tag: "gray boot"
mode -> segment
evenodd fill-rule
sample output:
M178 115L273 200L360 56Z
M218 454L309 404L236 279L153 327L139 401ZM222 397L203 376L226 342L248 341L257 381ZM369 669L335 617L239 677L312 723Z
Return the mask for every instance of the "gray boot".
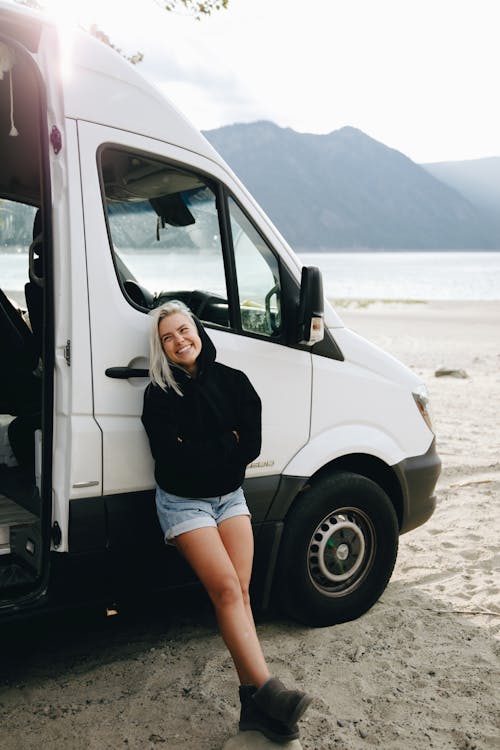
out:
M267 738L277 743L284 744L299 737L299 733L297 725L288 726L274 719L265 712L259 708L253 698L256 691L256 687L252 685L240 685L239 692L241 707L239 726L240 731L248 731L253 730L261 732Z
M301 691L297 690L289 690L276 678L269 678L261 687L256 690L253 696L253 700L259 708L272 718L288 726L295 725L304 713L312 700L312 697Z

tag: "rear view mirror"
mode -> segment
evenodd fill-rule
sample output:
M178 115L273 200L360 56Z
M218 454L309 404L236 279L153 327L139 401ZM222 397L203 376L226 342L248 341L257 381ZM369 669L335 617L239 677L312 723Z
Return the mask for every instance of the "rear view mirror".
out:
M188 226L194 224L195 220L192 214L189 210L184 201L181 194L177 193L150 198L149 202L163 223L162 228L166 223L175 227L179 227Z
M302 272L300 292L298 342L301 344L310 346L322 340L324 336L324 303L322 277L319 268L312 266L307 267L303 266Z

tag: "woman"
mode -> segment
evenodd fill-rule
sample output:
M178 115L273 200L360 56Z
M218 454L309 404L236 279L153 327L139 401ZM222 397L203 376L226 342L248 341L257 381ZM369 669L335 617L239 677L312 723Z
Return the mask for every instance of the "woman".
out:
M301 691L286 689L278 679L271 677L256 633L249 597L249 587L253 557L253 537L249 514L242 488L246 466L259 455L261 443L261 402L245 374L215 361L216 350L201 324L182 302L172 301L151 312L153 319L150 344L150 383L145 392L142 420L148 436L155 465L157 513L167 543L173 543L190 564L205 587L214 606L221 634L231 654L240 680L240 730L258 730L274 741L285 742L298 737L297 722L312 699Z

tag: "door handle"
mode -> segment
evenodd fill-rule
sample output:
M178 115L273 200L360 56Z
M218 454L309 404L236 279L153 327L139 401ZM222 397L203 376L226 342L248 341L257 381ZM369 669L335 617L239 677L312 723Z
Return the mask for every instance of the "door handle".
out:
M143 378L149 377L149 373L148 369L139 368L123 367L110 367L105 370L105 376L116 379Z

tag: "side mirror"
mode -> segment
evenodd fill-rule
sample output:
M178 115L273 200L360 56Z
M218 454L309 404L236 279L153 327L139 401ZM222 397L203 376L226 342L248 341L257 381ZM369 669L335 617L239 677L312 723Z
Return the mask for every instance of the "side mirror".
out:
M322 277L319 268L312 266L307 267L303 266L302 271L300 293L299 314L298 343L310 346L322 340L324 336L324 303Z

